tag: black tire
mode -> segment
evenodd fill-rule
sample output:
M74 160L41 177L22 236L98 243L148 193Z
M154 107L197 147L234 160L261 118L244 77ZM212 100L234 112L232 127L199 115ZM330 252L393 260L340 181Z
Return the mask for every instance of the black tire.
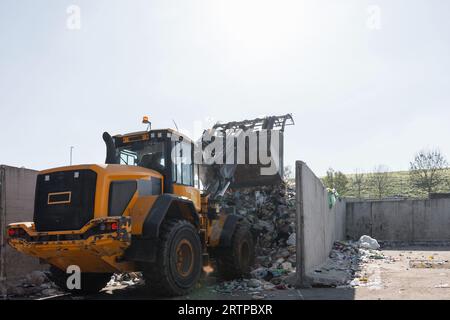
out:
M185 220L169 220L162 223L157 255L158 259L155 264L143 264L143 274L148 292L154 296L178 296L187 294L197 283L200 277L202 269L202 247L198 233L196 229L192 224Z
M253 236L248 225L241 222L238 222L235 228L232 238L230 247L224 248L217 251L215 255L219 276L224 280L230 280L240 278L249 275L251 268L255 260L255 248Z
M109 281L111 279L112 273L81 273L81 278L80 289L69 289L67 286L67 278L71 275L53 266L51 266L49 272L50 270L49 278L62 290L70 293L77 294L87 294L96 293L103 289Z

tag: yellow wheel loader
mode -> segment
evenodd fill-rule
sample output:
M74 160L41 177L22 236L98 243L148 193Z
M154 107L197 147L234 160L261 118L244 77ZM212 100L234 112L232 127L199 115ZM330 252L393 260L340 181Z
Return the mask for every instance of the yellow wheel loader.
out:
M209 264L210 257L215 261L222 278L228 279L242 276L248 273L254 260L255 240L248 225L237 215L223 213L219 208L211 193L200 191L199 174L200 166L193 163L194 145L192 140L173 129L149 130L111 137L106 131L103 136L107 148L106 165L77 165L57 168L41 171L37 176L33 222L13 223L8 226L8 243L20 252L36 257L49 264L52 280L62 288L76 292L96 292L105 286L113 273L139 271L143 273L146 285L152 294L170 296L185 294L195 286L205 265ZM81 272L81 287L67 288L70 266L76 266Z

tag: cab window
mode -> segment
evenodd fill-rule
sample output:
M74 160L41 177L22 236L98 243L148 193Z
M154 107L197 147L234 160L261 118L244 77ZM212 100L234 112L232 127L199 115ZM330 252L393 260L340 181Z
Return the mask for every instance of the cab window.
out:
M177 141L175 144L174 148L175 156L173 167L174 172L173 174L174 182L180 184L182 184L182 154L181 143Z
M176 141L173 146L173 165L172 169L173 181L178 184L193 186L194 181L193 176L192 151L192 147L191 143Z
M137 142L131 145L119 148L120 164L139 166L146 168L155 170L161 173L165 170L165 152L164 143L160 142L148 143L150 142Z
M120 151L120 164L129 165L136 165L137 163L137 153L129 150L128 150L125 149Z
M182 151L183 155L182 166L182 178L183 184L191 186L193 186L193 166L191 157L192 155L192 147L190 143L182 143Z

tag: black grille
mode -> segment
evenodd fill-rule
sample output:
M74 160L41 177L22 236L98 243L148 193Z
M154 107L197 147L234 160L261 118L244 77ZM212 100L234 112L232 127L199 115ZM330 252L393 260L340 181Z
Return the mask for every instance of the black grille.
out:
M53 231L76 230L80 229L89 221L93 219L94 211L96 182L97 176L95 172L91 170L75 170L73 171L64 171L38 175L37 179L34 218L35 225L37 231Z
M110 184L109 199L109 203L108 216L118 216L122 215L132 198L135 193L137 188L137 184L136 179L132 181L115 181Z

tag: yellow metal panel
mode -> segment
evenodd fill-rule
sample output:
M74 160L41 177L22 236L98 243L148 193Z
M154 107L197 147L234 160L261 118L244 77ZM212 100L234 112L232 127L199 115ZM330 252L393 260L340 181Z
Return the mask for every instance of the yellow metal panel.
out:
M191 200L194 204L194 206L197 212L201 211L200 191L196 188L194 187L177 184L173 184L173 193L179 196L182 196L187 198Z
M208 237L209 241L208 242L211 247L215 247L219 245L220 243L220 237L226 220L228 216L224 214L220 214L218 219L212 220L210 228L208 228Z
M130 210L130 216L132 220L131 224L132 226L131 232L135 235L139 235L142 234L143 228L143 224L151 208L156 200L158 196L142 196L144 197L139 197L134 205Z
M122 241L113 237L117 237L116 233L101 235L94 235L85 240L44 242L40 243L29 242L19 239L9 239L9 244L17 250L23 253L43 259L49 263L63 270L73 264L78 265L83 272L123 272L133 270L134 265L129 262L117 262L117 258L123 255L126 248L130 245L130 241Z

